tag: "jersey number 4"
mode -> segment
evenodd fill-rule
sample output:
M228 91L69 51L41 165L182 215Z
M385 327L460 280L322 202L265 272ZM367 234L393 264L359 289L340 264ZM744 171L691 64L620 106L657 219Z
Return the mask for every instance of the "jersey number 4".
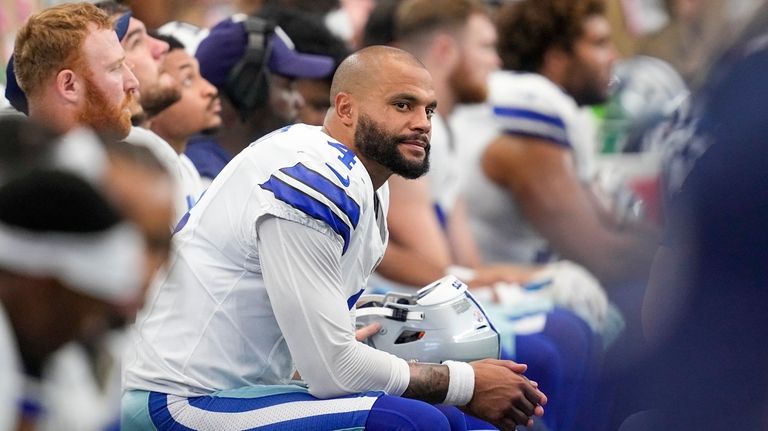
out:
M357 162L354 152L344 145L334 142L328 141L328 144L340 152L341 154L338 158L348 170L351 170L353 165ZM339 180L344 187L348 187L350 183L349 175L344 176L339 173L334 167L327 163L325 164Z

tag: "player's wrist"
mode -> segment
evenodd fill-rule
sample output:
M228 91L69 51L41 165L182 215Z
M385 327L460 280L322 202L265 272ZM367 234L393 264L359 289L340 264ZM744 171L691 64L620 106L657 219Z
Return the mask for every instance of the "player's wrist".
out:
M474 370L471 365L465 362L451 361L444 361L442 364L447 366L449 370L449 381L448 390L443 404L459 406L464 406L470 402L474 394L475 378Z

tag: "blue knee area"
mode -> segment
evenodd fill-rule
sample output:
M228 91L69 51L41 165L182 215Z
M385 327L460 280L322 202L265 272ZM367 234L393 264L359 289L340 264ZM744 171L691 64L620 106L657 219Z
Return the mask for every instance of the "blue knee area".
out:
M517 336L515 342L517 354L515 358L508 358L520 363L528 364L528 368L525 374L528 378L537 382L540 388L548 396L548 402L542 420L548 428L553 431L558 430L557 426L567 411L566 397L563 391L564 381L564 357L552 341L548 339L543 333L533 333L535 334Z
M557 430L564 431L575 429L591 429L587 422L591 416L590 410L601 366L603 349L600 337L581 319L570 311L556 309L548 314L546 324L542 334L558 348L563 359L563 373L564 377L562 391L565 406Z
M498 430L495 426L487 422L481 420L473 416L465 415L466 430L471 431L477 431Z
M475 417L464 413L455 406L441 405L434 406L445 415L449 422L452 431L480 431L497 430L498 428L491 424Z
M424 402L416 400L386 395L383 395L376 400L371 409L365 426L365 430L380 431L448 431L452 429L448 419L444 413L434 406Z
M464 431L468 430L466 418L468 417L456 407L448 405L436 405L435 408L437 409L445 416L449 423L450 429L453 431Z

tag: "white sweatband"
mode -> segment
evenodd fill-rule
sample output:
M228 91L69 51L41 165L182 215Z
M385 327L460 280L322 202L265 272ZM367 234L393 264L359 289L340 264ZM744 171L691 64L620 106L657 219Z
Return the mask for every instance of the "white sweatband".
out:
M442 404L460 406L464 406L470 402L474 393L475 378L474 371L471 365L465 362L451 361L445 361L441 364L448 366L449 370L449 382L447 394Z
M476 273L473 269L466 267L456 265L452 265L445 269L445 275L452 275L464 282L468 283L476 277Z
M144 242L142 236L134 226L126 222L122 222L104 231L91 233L64 232L36 232L0 223L0 267L12 272L34 276L55 278L67 287L108 302L120 304L134 299L141 289L141 283L144 267Z

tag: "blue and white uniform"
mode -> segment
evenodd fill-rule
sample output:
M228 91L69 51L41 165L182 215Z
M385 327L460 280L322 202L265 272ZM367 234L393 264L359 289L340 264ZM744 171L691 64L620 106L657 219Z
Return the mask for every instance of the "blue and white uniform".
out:
M578 177L586 182L594 173L595 129L591 113L578 107L575 101L553 82L538 74L501 71L492 74L489 83L489 104L458 110L451 123L462 148L467 170L464 188L470 225L484 261L526 264L546 264L554 284L556 275L564 281L568 278L562 271L564 263L556 263L547 241L534 229L507 189L487 179L480 162L487 146L498 136L504 134L542 139L571 152ZM549 297L541 296L533 290L519 297L538 299L529 303L540 308L528 310L522 300L506 305L488 304L487 308L501 332L514 334L512 348L505 346L504 356L529 365L527 375L538 381L544 391L551 396L543 420L550 430L567 430L584 425L578 418L584 406L589 405L602 347L599 337L582 319ZM553 300L550 304L542 303L542 298Z
M441 224L446 228L447 219L456 201L460 195L463 170L456 142L453 138L451 130L445 120L439 114L435 113L432 118L430 164L430 169L426 176L429 186L431 196Z
M579 108L572 98L547 78L537 74L503 71L492 74L489 85L489 96L496 132L493 136L504 134L539 138L564 147L573 154L576 171L581 179L587 181L594 173L595 127L590 113ZM524 263L542 263L549 260L551 253L546 241L531 225L507 190L489 180L485 175L480 164L470 165L466 184L468 213L473 233L477 240L484 260ZM492 142L489 140L483 144L483 148Z
M180 224L167 274L156 281L133 330L135 356L126 360L123 426L128 429L360 429L371 425L373 404L388 407L401 402L426 408L446 420L437 410L423 402L396 398L406 390L410 377L407 362L354 340L354 303L383 254L387 241L386 214L388 203L387 185L375 192L367 171L351 150L313 126L293 125L271 133L236 156L217 177L203 197ZM307 387L291 384L294 372L298 370Z
M158 159L170 174L174 182L175 190L173 202L174 206L174 214L173 227L195 203L206 189L200 175L191 160L184 154L177 154L167 142L151 130L139 127L132 127L130 133L124 140L131 144L147 147Z

